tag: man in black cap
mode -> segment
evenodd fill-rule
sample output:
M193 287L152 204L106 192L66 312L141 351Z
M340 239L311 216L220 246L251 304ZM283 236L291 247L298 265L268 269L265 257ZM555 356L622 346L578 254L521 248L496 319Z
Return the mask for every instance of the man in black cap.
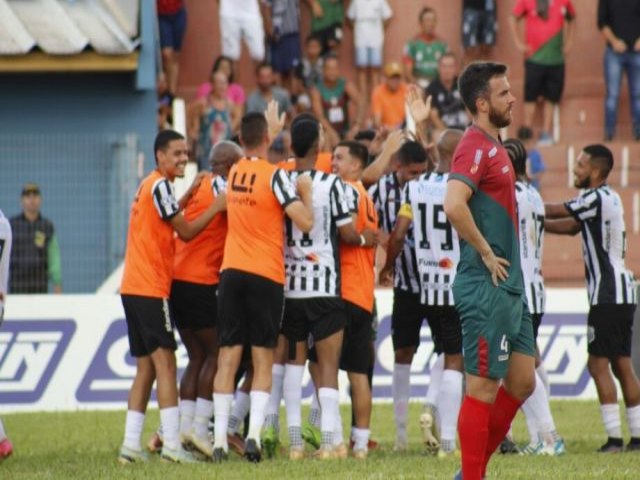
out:
M22 213L11 218L10 222L13 233L13 246L10 265L11 275L9 289L11 293L47 293L49 281L53 284L53 292L62 293L60 253L52 222L40 214L41 200L40 187L34 183L28 183L23 186L21 194Z

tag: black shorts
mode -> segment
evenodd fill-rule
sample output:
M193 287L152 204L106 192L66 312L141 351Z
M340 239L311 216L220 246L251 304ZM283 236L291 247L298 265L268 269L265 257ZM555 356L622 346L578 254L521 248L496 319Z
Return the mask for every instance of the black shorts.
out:
M302 55L299 31L291 34L287 34L283 36L276 42L272 42L270 46L271 62L274 71L283 74L288 74L300 62Z
M168 15L158 15L158 20L161 48L171 48L176 51L180 52L186 30L187 22L187 17L186 8L183 8L176 13Z
M340 369L355 373L368 374L373 362L373 349L372 340L373 314L348 301L345 302L346 323L342 350L340 362Z
M564 64L560 65L541 65L526 61L525 64L525 77L524 98L525 102L535 102L541 96L545 99L553 103L559 103L564 89L565 69Z
M267 278L238 270L228 269L221 274L218 290L218 334L220 346L226 346L247 345L260 347L275 348L282 320L284 301L284 286Z
M436 353L443 353L449 355L462 354L462 337L461 322L458 313L454 306L425 306L424 311L431 330L432 337L438 340L434 340L435 349Z
M588 354L613 359L617 357L630 357L631 351L632 329L636 305L630 304L605 304L601 305L592 305L589 312L588 319Z
M344 304L340 297L316 297L308 298L285 299L285 303L282 327L282 332L289 342L291 347L295 347L295 342L308 341L310 334L314 343L324 339L343 329L346 323Z
M420 341L420 331L423 321L427 319L430 329L436 352L441 354L442 348L438 334L439 329L437 324L433 324L426 314L425 307L420 301L420 293L416 294L395 288L394 291L394 296L391 319L392 321L392 339L394 350L410 347L418 348Z
M496 16L495 9L490 11L484 10L479 10L472 8L465 8L463 11L462 36L463 45L465 48L476 47L480 45L493 46L496 40L497 21Z
M217 317L217 285L212 285L200 284L177 280L173 280L169 301L172 313L176 326L179 330L188 329L196 331L207 328L215 328Z
M542 318L544 314L540 313L531 313L530 316L531 316L533 331L534 337L534 341L538 342L537 341L538 335L538 331L541 324Z
M330 26L316 31L312 33L314 37L318 38L322 46L322 53L323 55L327 53L331 50L331 45L335 46L339 45L342 41L343 37L343 27L341 23L337 23Z
M143 357L149 355L159 348L164 348L176 350L177 346L173 330L173 325L168 300L164 298L150 297L122 294L121 298L126 318L130 350L132 357Z

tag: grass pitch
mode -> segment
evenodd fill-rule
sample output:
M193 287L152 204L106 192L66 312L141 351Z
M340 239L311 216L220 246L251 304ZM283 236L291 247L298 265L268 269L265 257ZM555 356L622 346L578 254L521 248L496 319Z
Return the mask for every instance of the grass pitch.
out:
M418 424L421 404L410 405L410 451L400 454L392 452L395 430L391 405L375 405L372 422L373 438L380 442L382 448L370 454L368 461L345 460L325 461L309 460L293 463L286 460L269 460L257 465L250 464L231 453L226 464L175 465L162 463L155 457L149 464L122 466L115 459L123 436L125 411L106 412L44 413L7 415L3 417L6 429L14 445L14 455L0 465L0 480L76 479L270 479L287 480L313 478L358 479L451 479L460 464L456 458L441 460L423 455ZM596 401L554 401L552 407L558 430L565 439L568 453L562 457L531 457L494 455L488 470L488 479L604 479L611 480L640 478L640 453L596 454L595 450L606 440ZM521 413L513 426L516 440L525 444L528 438ZM158 421L157 410L148 413L144 438L145 442ZM342 407L343 419L350 417L348 407Z

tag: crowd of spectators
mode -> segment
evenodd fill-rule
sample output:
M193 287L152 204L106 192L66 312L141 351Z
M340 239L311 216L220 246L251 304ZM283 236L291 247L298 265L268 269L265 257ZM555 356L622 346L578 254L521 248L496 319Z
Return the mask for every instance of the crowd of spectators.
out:
M269 100L275 100L288 119L301 112L312 111L324 125L330 147L364 129L395 129L405 124L405 97L409 84L419 85L432 100L431 129L465 128L470 120L457 90L457 75L464 63L491 56L491 48L496 43L498 2L494 0L463 0L460 22L463 52L454 52L438 33L438 12L426 4L417 17L417 31L406 43L403 51L389 59L384 54L385 29L394 17L390 0L218 0L221 54L215 61L208 81L200 85L187 110L188 133L196 160L203 162L211 146L236 134L240 119L245 112L264 111ZM522 54L525 68L523 140L533 144L553 144L552 114L555 106L561 101L565 80L565 60L573 45L576 10L571 0L513 0L506 34ZM640 139L640 4L619 0L599 0L597 23L607 43L604 71L607 89L604 139L614 139L621 78L626 72L631 93L633 126L636 139ZM177 61L186 25L185 0L157 0L165 72L159 83L159 125L165 127L170 120L170 105L177 86ZM256 89L247 92L234 80L241 50L241 42L245 43L254 65ZM357 74L353 82L345 76L339 53L345 28L353 28L354 64ZM311 19L311 32L303 39L301 31L301 11L308 8ZM539 105L542 115L541 126L534 125L534 114Z

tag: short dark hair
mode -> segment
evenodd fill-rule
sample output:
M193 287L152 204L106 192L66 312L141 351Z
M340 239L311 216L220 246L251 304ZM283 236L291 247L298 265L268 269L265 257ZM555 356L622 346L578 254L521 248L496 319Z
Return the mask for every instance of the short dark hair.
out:
M438 60L438 64L440 64L443 59L447 58L451 58L455 61L457 62L458 60L456 54L450 51L446 51L448 52L443 53Z
M490 92L490 88L489 83L492 78L505 75L508 67L504 64L491 62L472 62L465 68L458 81L458 86L463 102L472 115L477 115L476 100L481 97L488 99Z
M317 34L313 33L309 35L308 35L305 40L305 45L307 45L312 42L314 41L318 43L322 46L322 40Z
M243 116L240 127L240 137L242 144L245 148L256 148L261 144L265 136L268 135L268 126L264 114L256 112L252 112Z
M296 157L301 158L306 156L314 145L317 145L319 138L319 123L308 120L301 120L292 125L291 130L291 147Z
M339 59L337 55L335 53L331 52L328 53L323 56L323 65L326 65L327 62L331 60L334 60L339 63Z
M526 175L526 162L527 154L526 150L524 146L520 140L511 138L506 140L503 145L506 150L508 154L515 171L516 175Z
M376 135L376 134L375 130L371 129L365 129L367 130L362 130L358 131L354 137L355 142L356 141L373 141Z
M319 120L317 118L313 113L307 112L302 112L294 117L291 124L292 129L294 125L299 122L308 121L313 122L317 124L319 124Z
M350 155L355 158L360 162L363 169L366 167L368 160L368 151L366 147L360 143L353 140L346 140L338 143L337 147L346 147L348 150Z
M428 156L426 151L422 144L416 141L411 140L404 143L397 152L396 156L400 164L404 166L416 163L422 163L426 162Z
M601 178L606 179L613 168L614 162L613 155L610 149L601 144L592 144L583 148L583 151L590 157L589 160L591 164L599 169L601 173Z
M169 145L170 142L176 140L184 140L185 137L177 131L169 129L166 129L159 132L156 136L154 143L154 157L157 164L157 153L160 151L165 151Z
M418 17L419 22L422 22L423 18L426 14L433 13L435 16L436 12L435 9L432 8L427 6L428 7L425 7L420 11L419 18Z

